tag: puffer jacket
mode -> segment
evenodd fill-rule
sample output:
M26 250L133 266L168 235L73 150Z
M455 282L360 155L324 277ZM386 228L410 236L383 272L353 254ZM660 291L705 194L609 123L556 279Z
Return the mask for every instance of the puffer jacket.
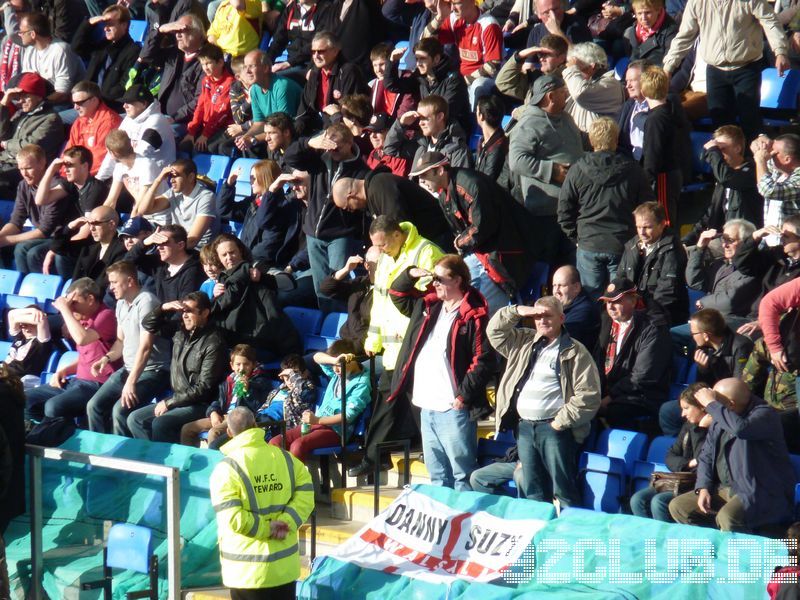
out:
M492 373L493 354L486 337L486 327L488 320L488 308L486 301L476 289L469 286L448 335L446 353L456 397L461 399L470 412L470 419L475 420L485 418L490 411L486 396L486 385ZM386 402L392 402L400 395L413 388L414 364L423 346L433 330L443 305L432 286L422 292L414 286L418 282L409 275L410 266L396 278L391 287L390 296L396 308L410 320L398 358L398 364L403 366L394 370L392 382L392 392Z
M558 210L558 222L568 239L584 250L617 254L622 254L625 244L636 232L632 211L639 203L656 198L642 168L633 160L621 154L603 151L588 153L581 157L569 170L559 193Z
M528 106L522 118L510 132L509 167L515 190L519 188L524 206L536 216L556 216L560 186L552 181L553 167L554 163L573 165L583 154L583 149L580 131L571 116L565 112L557 116L550 116L537 106Z
M226 342L220 330L209 321L205 327L188 332L178 320L170 318L173 313L163 311L159 306L142 319L142 327L149 332L167 338L171 337L173 342L170 375L170 383L174 395L165 401L168 409L196 405L208 405L215 400L219 383L224 379L229 360Z
M518 326L521 319L516 306L509 306L499 310L490 320L487 329L488 340L495 349L508 360L505 371L497 388L496 405L496 422L498 431L516 427L519 417L516 408L517 399L530 374L531 368L530 362L533 346L542 337L533 329ZM576 442L580 443L588 436L591 427L590 423L600 407L600 376L590 353L581 343L573 339L563 330L559 342L559 374L564 405L559 410L553 422L558 429L570 429Z

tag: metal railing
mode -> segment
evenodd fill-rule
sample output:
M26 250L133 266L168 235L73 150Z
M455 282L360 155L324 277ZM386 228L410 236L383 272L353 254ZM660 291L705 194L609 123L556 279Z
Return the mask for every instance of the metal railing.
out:
M31 574L32 587L30 596L34 600L42 600L41 582L43 578L42 507L42 460L66 461L90 465L119 471L164 477L166 481L168 559L167 574L169 600L181 600L181 571L180 558L181 554L180 525L180 487L179 472L178 468L127 459L123 459L27 444L26 451L30 459L30 478Z

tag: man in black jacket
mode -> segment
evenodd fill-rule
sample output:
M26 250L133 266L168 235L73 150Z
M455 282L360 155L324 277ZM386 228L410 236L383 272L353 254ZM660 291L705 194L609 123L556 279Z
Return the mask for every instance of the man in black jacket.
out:
M634 282L650 316L657 325L677 325L685 323L688 316L688 296L685 280L685 274L687 259L684 249L674 235L665 232L666 226L666 214L663 207L655 202L645 202L637 207L633 212L638 235L626 242L618 270L618 276L627 278Z
M197 54L205 43L205 30L199 18L191 13L180 17L177 21L163 26L161 30L175 34L177 46L167 51L158 95L158 99L163 113L173 119L173 128L177 128L178 138L185 134L185 126L192 118L200 95L203 72Z
M410 221L416 226L421 236L433 242L441 248L451 248L453 238L448 224L435 198L431 194L409 179L397 176L387 171L380 169L368 173L364 179L341 178L336 181L332 189L333 201L337 207L349 212L366 211L370 219L383 215L392 217L399 221Z
M577 246L577 266L582 284L593 300L599 297L610 279L615 277L624 249L624 243L637 233L632 213L638 204L655 198L642 168L638 163L616 151L619 137L619 126L609 117L600 117L591 124L588 134L594 152L585 154L571 166L561 187L558 205L558 222L565 235Z
M84 60L88 59L87 78L100 85L102 101L117 112L122 112L122 105L119 101L125 91L125 86L130 69L134 66L140 51L140 46L134 42L129 34L130 12L125 6L114 4L105 9L102 14L83 22L76 33L71 46ZM102 22L104 38L99 41L96 36L96 26Z
M226 342L221 333L209 320L211 306L210 301L204 293L195 291L186 295L179 301L168 302L157 308L143 319L141 327L153 334L172 338L171 381L172 396L134 411L128 417L127 426L135 438L179 444L181 428L184 424L205 417L207 407L216 397L217 387L224 377L228 366L228 355ZM180 313L182 324L169 317L171 312Z
M600 314L596 300L590 298L583 286L578 270L573 265L566 265L557 269L552 275L552 294L561 301L565 318L564 326L572 338L579 341L591 351L596 347L600 328Z
M607 318L604 318L595 358L603 381L603 395L598 415L604 418L609 427L631 430L654 431L656 418L660 406L668 397L672 347L667 328L656 326L646 312L637 309L639 298L636 286L632 281L624 277L617 277L610 283L601 299L605 301Z
M339 100L345 96L353 94L366 93L367 89L363 81L359 68L355 65L345 62L341 54L341 45L337 37L328 31L316 33L312 41L311 58L314 65L308 76L295 120L295 127L299 135L309 135L327 126L329 121L329 116L339 111L328 106L338 104Z

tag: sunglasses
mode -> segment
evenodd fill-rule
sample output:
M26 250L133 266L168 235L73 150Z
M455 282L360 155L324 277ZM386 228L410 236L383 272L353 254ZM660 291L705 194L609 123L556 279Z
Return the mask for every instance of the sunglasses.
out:
M93 98L91 95L83 100L77 101L73 101L73 105L76 106L82 106Z
M111 222L110 218L109 220L93 221L87 221L87 224L91 227L98 227L103 224L110 222Z
M432 278L432 283L436 284L445 285L451 282L453 280L450 278L448 278L437 275L433 275Z
M323 49L311 49L310 52L312 55L317 54L324 54L330 50L332 48L327 48Z

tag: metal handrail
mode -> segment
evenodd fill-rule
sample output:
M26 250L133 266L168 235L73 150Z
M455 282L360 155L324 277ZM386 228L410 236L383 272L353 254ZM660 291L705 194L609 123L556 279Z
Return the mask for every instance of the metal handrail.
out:
M43 560L42 525L42 495L41 484L43 459L78 463L127 472L164 477L166 481L168 558L167 573L169 600L181 600L181 571L180 558L181 554L180 533L180 481L178 468L128 459L117 458L55 448L50 448L28 444L25 448L30 460L29 484L30 488L31 550L31 566L32 596L33 600L42 600Z

